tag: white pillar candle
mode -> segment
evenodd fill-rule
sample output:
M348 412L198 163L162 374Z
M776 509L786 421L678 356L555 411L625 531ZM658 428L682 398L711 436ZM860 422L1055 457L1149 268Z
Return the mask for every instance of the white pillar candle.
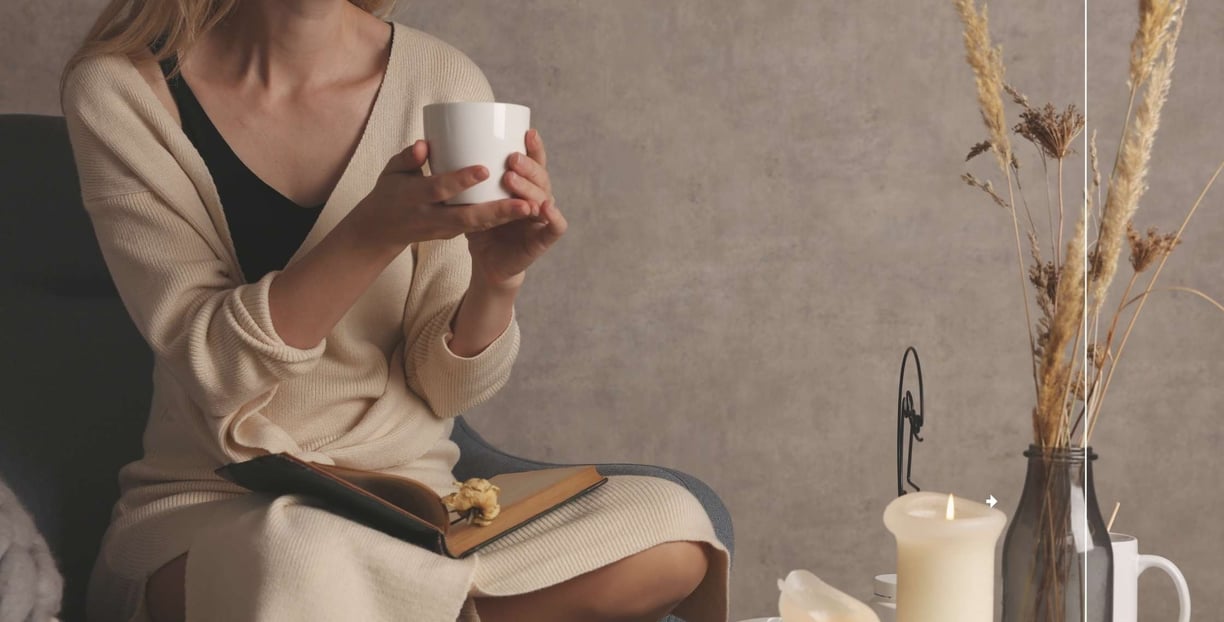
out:
M941 493L919 492L901 496L889 504L884 514L885 525L895 536L897 543L897 622L991 622L994 612L995 546L1007 520L1004 514L983 504Z

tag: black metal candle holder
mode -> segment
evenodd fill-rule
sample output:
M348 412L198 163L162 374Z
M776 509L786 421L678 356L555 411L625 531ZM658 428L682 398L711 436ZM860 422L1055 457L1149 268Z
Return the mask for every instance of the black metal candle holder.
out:
M910 346L906 350L902 360L898 390L897 425L897 485L898 497L907 494L903 483L908 483L916 492L921 491L920 487L912 481L912 473L914 441L923 442L920 432L924 423L924 396L921 366L916 348ZM918 377L918 408L915 412L913 396L909 390L905 390L905 373L911 352ZM908 456L904 450L905 424L909 422L909 445ZM905 465L903 482L903 464Z

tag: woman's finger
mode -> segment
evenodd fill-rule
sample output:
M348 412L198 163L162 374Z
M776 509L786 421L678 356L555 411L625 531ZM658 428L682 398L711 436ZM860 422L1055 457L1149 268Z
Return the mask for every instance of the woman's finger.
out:
M531 216L532 207L520 199L503 199L497 201L475 204L439 207L450 221L450 225L456 230L465 233L487 230L510 222Z
M531 180L513 171L507 171L503 179L506 185L514 195L529 200L534 206L542 206L545 201L551 198L547 190L542 188Z
M426 197L428 202L441 202L451 199L467 189L488 178L489 174L488 168L481 165L474 165L447 173L435 175L427 178Z
M384 169L382 174L403 173L421 175L421 169L428 159L427 143L420 139L402 151L391 157Z
M550 198L545 202L541 208L541 217L546 223L544 227L537 232L540 242L546 247L550 246L564 235L568 227L567 221L555 204L554 200Z
M532 128L528 131L525 142L528 156L536 162L542 167L547 167L547 157L543 142L537 129Z
M543 189L547 194L551 194L551 188L550 177L546 168L535 160L520 153L515 152L508 157L509 169L531 181L533 183Z

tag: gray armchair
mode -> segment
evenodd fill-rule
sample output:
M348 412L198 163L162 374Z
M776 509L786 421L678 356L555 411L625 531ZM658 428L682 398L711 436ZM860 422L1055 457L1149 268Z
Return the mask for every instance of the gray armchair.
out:
M3 412L0 416L0 480L7 482L30 512L58 561L65 583L62 620L82 620L86 582L117 492L116 474L120 466L139 457L141 436L151 393L151 354L129 319L111 283L80 200L76 173L62 117L0 114L0 262L3 291L0 318L3 334ZM460 417L452 434L463 455L454 472L460 478L553 466L508 455L487 443ZM731 516L717 495L706 485L689 475L660 467L626 464L601 465L604 474L640 474L666 478L686 486L704 505L722 542L731 550L733 543Z

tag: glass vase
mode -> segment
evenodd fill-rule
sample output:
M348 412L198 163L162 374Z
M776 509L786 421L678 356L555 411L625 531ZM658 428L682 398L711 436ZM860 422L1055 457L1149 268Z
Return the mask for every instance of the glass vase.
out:
M1029 459L1023 493L1006 535L1002 557L1003 581L1003 622L1112 622L1112 551L1110 539L1098 505L1092 477L1092 463L1097 457L1090 448L1046 448L1033 445L1023 454Z

